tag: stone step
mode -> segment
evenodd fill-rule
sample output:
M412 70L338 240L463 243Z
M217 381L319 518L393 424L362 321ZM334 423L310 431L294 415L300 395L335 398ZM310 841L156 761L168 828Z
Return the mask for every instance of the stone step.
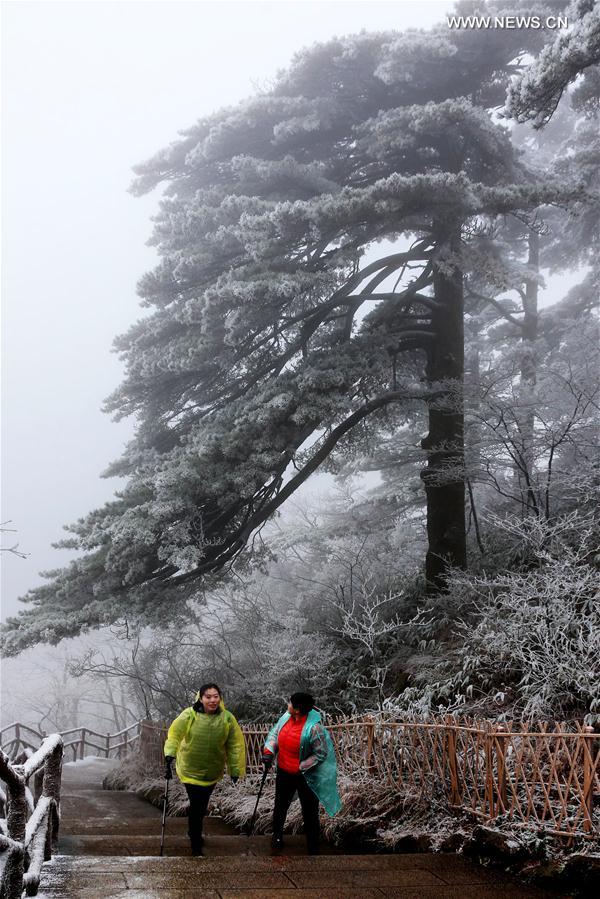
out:
M493 874L454 855L319 856L315 857L282 855L275 857L140 858L113 856L102 858L57 856L43 874L41 899L157 899L275 899L372 899L386 897L401 899L542 899L550 894L502 880L499 884Z
M71 834L61 835L59 842L59 852L69 856L112 856L117 855L143 857L158 856L160 844L160 829L152 834L142 835ZM270 855L270 836L254 835L250 838L240 835L231 835L206 832L206 840L204 850L205 856L242 856L250 854ZM165 837L164 854L168 856L191 857L190 844L186 833L174 834L168 831ZM304 855L306 851L306 843L304 837L300 835L286 836L286 855ZM341 850L324 845L322 850L324 854L340 854Z
M534 899L557 894L519 885L502 873L492 873L456 855L349 855L323 846L323 856L306 857L304 836L286 836L284 853L273 858L270 853L270 837L258 835L248 839L217 817L205 819L206 849L202 858L190 856L186 818L168 818L164 857L159 857L161 818L160 811L133 793L101 790L102 779L115 763L111 760L86 760L64 767L59 854L43 869L39 899L289 899L383 899Z
M104 815L96 814L93 818L82 815L74 816L71 812L68 817L68 831L79 835L110 834L115 836L122 835L149 835L160 833L161 825L161 816L159 810L149 806L152 815L137 815L129 817L122 815ZM227 835L240 835L233 827L217 817L205 817L204 828L208 833ZM187 834L188 824L188 817L168 817L166 825L167 834ZM62 805L63 819L67 820L65 809Z
M116 821L129 815L135 820L141 820L155 817L157 812L156 807L142 800L135 792L123 791L110 791L97 788L84 790L79 788L66 790L63 785L61 797L61 807L64 816L71 820L84 820L91 817L96 817Z

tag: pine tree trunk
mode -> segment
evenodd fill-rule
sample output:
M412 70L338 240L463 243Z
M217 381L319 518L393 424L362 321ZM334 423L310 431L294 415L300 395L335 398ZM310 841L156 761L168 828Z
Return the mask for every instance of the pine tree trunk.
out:
M480 364L480 350L475 340L466 340L470 350L465 351L465 384L466 394L469 398L468 407L470 415L470 423L466 424L464 437L465 445L465 482L469 500L468 505L467 536L473 527L480 552L484 554L485 550L479 525L474 485L479 479L482 466L482 451L483 431L481 423L481 398L482 394Z
M533 396L537 379L536 345L538 326L538 284L536 279L528 279L525 286L524 311L522 338L523 345L520 376L521 384L521 395L524 402L520 417L519 427L521 438L521 450L519 454L521 467L518 474L523 506L529 512L539 513L538 498L535 493L534 476L535 457L534 444L535 409L533 405ZM539 272L539 234L530 230L529 241L528 266Z
M430 385L444 384L445 394L429 403L429 433L421 444L428 454L427 466L421 474L426 490L428 547L425 568L428 591L435 592L443 587L443 577L450 566L466 568L464 440L463 380L464 376L464 307L462 274L458 268L451 269L442 261L442 266L435 264L433 277L435 298L440 305L433 313L432 325L437 336L428 354L427 378ZM460 247L460 228L456 227L437 243L442 251L458 252Z

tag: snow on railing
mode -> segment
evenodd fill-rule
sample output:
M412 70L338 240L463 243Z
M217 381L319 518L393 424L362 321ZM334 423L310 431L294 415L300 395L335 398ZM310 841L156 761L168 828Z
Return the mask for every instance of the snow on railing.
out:
M6 817L2 824L0 835L1 893L5 899L21 899L24 888L27 896L37 896L43 862L50 859L57 842L60 816L60 794L63 748L63 741L58 733L45 738L39 748L32 754L30 745L17 758L10 759L4 751L0 750L0 778L6 785ZM34 776L34 793L29 788L29 779Z

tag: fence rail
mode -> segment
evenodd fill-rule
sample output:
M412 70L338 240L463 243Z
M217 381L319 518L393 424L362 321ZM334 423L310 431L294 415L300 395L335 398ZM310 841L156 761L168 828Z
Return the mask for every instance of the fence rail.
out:
M537 725L534 729L510 722L499 724L486 721L447 717L423 721L366 717L326 722L334 741L341 777L367 776L391 789L423 798L437 798L452 808L470 812L486 821L507 821L516 826L532 826L562 836L600 836L600 735L584 725ZM92 753L114 758L138 749L149 768L162 766L166 726L157 722L141 721L114 735L102 735L85 728L63 733L64 743L76 759ZM269 724L243 725L247 748L247 765L250 776L260 773L262 749ZM36 732L13 724L0 733L2 740L8 735L8 745L23 747Z
M559 836L600 835L600 736L589 727L545 726L532 730L512 723L498 725L485 721L473 721L451 717L430 721L394 721L368 717L328 722L342 777L364 776L420 798L437 797L454 809L468 811L486 821L504 819L517 826L531 826L550 831ZM140 750L149 767L162 764L166 726L143 721L140 733ZM249 774L260 773L262 749L270 725L247 725L243 727L246 739Z
M55 734L45 738L35 753L30 747L25 747L17 757L10 759L5 752L0 751L0 777L7 786L7 794L1 796L3 808L0 813L5 819L0 834L0 852L3 861L0 893L6 899L20 899L24 888L27 896L37 895L43 861L49 861L56 846L59 826L60 793L63 745L60 735ZM33 794L29 787L29 780L34 777Z
M142 722L138 721L128 727L114 734L100 733L88 728L75 728L60 732L65 752L70 751L73 761L92 755L110 758L120 758L138 747ZM3 728L0 732L0 745L9 758L14 758L25 749L34 750L46 736L44 733L19 722L15 722Z

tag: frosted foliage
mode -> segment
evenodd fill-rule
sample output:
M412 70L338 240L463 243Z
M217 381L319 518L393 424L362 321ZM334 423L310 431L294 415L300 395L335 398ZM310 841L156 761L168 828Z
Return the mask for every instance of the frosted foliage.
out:
M422 32L408 31L395 38L388 46L386 55L376 70L375 74L388 84L418 81L420 69L432 61L438 63L446 63L458 54L458 47L448 38L438 35L437 40L433 41Z
M400 606L401 595L391 590L383 594L379 592L375 583L370 578L368 582L363 581L356 590L352 590L348 598L343 594L331 602L339 617L339 624L332 626L332 631L356 647L365 655L359 670L349 673L349 687L364 697L374 695L378 707L382 710L386 697L386 682L389 678L390 668L388 652L391 638L397 638L398 632L407 624L395 610Z
M273 620L269 628L265 627L255 641L256 649L263 661L261 669L252 677L256 700L264 699L265 708L272 703L273 688L279 686L282 704L290 697L286 694L297 688L318 696L326 696L336 680L335 647L321 635L308 633L306 620L291 611L279 627Z
M566 32L561 31L555 41L545 47L532 65L511 84L507 95L506 112L520 122L530 121L537 127L544 125L552 116L566 87L590 67L600 63L600 8L596 3L579 2L573 4L570 9L572 25Z
M452 627L454 647L436 671L455 668L457 673L436 682L432 673L429 690L431 700L458 710L478 710L498 715L506 708L506 714L525 718L586 716L591 721L600 721L600 595L598 591L597 556L598 534L592 517L573 513L551 524L535 518L525 521L495 520L496 527L514 540L529 563L519 569L493 575L454 572L449 581L448 609L454 608L459 620Z
M461 158L462 170L476 180L497 183L500 176L507 177L511 174L512 155L510 151L508 134L492 122L485 110L475 107L465 99L453 100L436 103L428 103L380 113L377 117L366 122L359 130L360 144L373 159L384 159L392 154L403 161L407 167L414 166L416 160L420 160L422 166L433 166L440 163L447 152L448 133L454 131L453 148L457 158ZM472 153L472 144L477 141L477 153Z
M600 98L600 84L595 84L595 106L585 118L578 114L575 126L559 150L553 168L557 178L564 182L577 179L586 185L587 191L580 199L569 205L567 226L557 234L547 258L549 266L555 270L577 263L590 266L597 279L600 268L600 259L597 249L600 244L600 124L596 108ZM600 292L596 288L596 301Z
M466 422L471 453L469 459L469 476L472 482L494 488L495 494L487 503L497 508L499 495L507 500L519 501L514 481L516 471L527 481L528 509L546 518L576 506L582 507L593 500L598 441L599 352L598 323L595 317L573 315L566 301L556 308L550 307L541 318L540 325L544 333L534 346L537 357L535 385L523 382L520 376L522 365L528 361L531 347L521 343L495 341L491 357L480 355L480 369L477 390L469 388L466 394ZM532 417L530 427L523 426L528 416Z

